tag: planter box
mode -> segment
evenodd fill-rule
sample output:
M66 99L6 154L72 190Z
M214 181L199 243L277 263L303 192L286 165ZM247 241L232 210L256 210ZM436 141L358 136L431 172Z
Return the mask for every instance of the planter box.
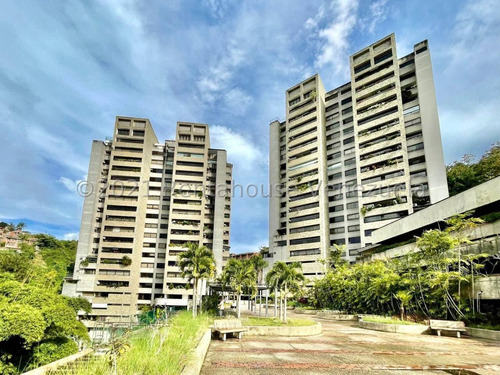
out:
M184 368L181 373L181 375L198 375L200 372L207 352L210 344L211 338L211 329L209 329L204 332L199 341L197 346L194 350L193 356L189 362Z
M318 311L316 315L319 318L336 320L343 321L355 321L359 320L357 315L347 314L343 314L335 311L321 310L323 311Z
M300 314L311 315L316 315L318 311L319 310L314 310L300 309L296 309L295 308L294 313Z
M87 356L92 355L93 351L92 349L87 349L80 352L50 363L41 367L32 370L24 373L21 375L42 375L47 374L55 370L59 367L68 365Z
M322 330L322 326L319 322L315 322L315 324L310 326L289 326L291 327L283 326L245 326L249 331L243 335L258 336L308 336L317 335L321 334Z
M358 320L359 327L367 329L385 332L399 333L412 334L424 334L430 332L430 327L426 325L417 324L413 325L406 325L392 324L372 322L363 321L362 319Z
M466 327L467 333L469 335L473 337L483 338L487 339L496 340L500 341L500 331L491 330L485 329L474 328Z

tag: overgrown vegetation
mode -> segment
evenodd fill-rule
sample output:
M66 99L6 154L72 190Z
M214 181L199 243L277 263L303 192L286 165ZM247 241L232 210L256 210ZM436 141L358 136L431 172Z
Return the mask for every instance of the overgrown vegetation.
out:
M482 221L476 218L468 218L466 214L448 219L448 227L445 231L435 230L426 231L416 242L420 252L410 253L403 257L384 261L379 260L351 265L344 262L338 257L338 251L334 251L330 261L330 269L324 278L316 281L306 296L308 304L316 307L342 311L348 313L356 313L390 315L399 315L403 318L408 315L419 316L423 318L436 318L472 321L479 319L473 312L472 285L475 277L479 277L482 267L481 261L486 254L468 254L462 246L470 242L467 238L467 232Z
M193 319L190 312L184 311L175 315L169 322L168 326L150 327L134 333L118 342L117 347L127 347L119 353L105 357L101 357L89 363L78 365L70 372L74 375L107 375L113 372L116 360L116 373L123 375L145 374L150 375L179 375L190 359L202 333L213 320L207 315L202 314Z
M48 248L42 248L41 256L30 249L26 248L22 253L2 251L0 257L0 374L16 374L45 364L77 352L78 348L77 340L88 341L87 331L82 323L77 320L76 315L78 310L90 311L90 304L86 300L63 297L59 292L63 277L67 268L66 258L52 253Z
M475 162L475 156L470 154L464 155L462 159L446 167L448 184L450 195L452 196L478 185L500 175L500 142L497 142L486 152L478 162Z

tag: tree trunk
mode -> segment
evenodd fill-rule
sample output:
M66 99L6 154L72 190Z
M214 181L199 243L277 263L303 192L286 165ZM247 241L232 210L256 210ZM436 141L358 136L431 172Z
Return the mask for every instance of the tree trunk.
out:
M196 316L196 306L197 288L197 280L196 277L193 281L193 304L192 308L193 312L193 318L197 317Z
M274 304L274 317L277 318L277 288L276 286L274 293L275 293Z
M280 292L280 320L283 321L283 296L281 294L281 290Z
M239 319L241 314L240 313L240 309L241 295L242 294L238 293L237 298L237 318Z
M287 286L285 282L284 295L284 322L286 325L287 321Z
M203 305L203 295L200 295L199 294L198 298L200 301L200 312L201 314L201 309ZM201 284L202 287L203 285L203 278L201 281L202 286ZM201 290L200 289L200 294L201 294ZM203 288L199 288L201 289Z
M404 305L401 303L400 309L401 321L405 320L404 319Z

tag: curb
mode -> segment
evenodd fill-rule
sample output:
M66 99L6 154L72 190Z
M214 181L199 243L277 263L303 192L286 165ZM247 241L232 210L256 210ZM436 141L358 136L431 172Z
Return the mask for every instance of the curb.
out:
M397 333L414 334L424 334L429 332L430 330L429 326L417 324L415 325L404 325L381 323L363 321L361 318L358 322L359 327L367 329L385 332Z
M211 329L207 329L203 334L200 339L195 349L194 348L193 356L183 369L180 375L198 375L200 372L204 362L205 357L209 347L211 339Z
M24 375L42 375L48 373L48 372L56 369L61 366L66 365L80 359L93 353L93 349L87 349L80 352L58 360L37 368L21 374Z
M474 328L466 327L467 334L472 337L483 338L487 339L500 341L500 331L489 330L487 329Z

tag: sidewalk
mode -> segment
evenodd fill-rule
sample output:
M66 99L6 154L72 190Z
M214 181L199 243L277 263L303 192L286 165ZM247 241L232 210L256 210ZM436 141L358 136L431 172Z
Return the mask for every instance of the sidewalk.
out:
M407 335L379 332L358 328L356 322L342 322L317 319L323 324L323 333L317 336L307 337L256 337L244 336L243 340L231 339L225 342L213 339L201 373L205 375L222 374L240 375L247 374L404 374L414 373L420 375L435 374L452 374L473 375L500 374L500 342L468 338L439 337L432 335ZM290 317L307 318L304 316L290 313ZM470 371L453 372L453 369Z

